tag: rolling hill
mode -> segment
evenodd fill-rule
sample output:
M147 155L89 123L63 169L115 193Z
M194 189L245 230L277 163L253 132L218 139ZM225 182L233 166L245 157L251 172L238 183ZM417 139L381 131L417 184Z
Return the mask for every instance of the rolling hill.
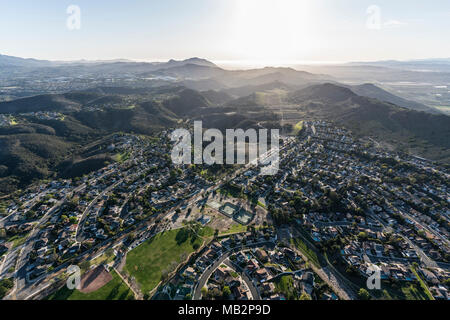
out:
M349 128L358 134L373 136L380 140L395 145L400 151L413 152L431 159L447 162L450 160L450 117L442 114L433 114L421 111L412 110L379 100L358 95L348 88L327 83L320 85L314 85L292 93L289 98L290 102L299 104L301 110L316 119L325 119Z
M434 108L432 108L420 103L402 98L382 89L379 87L369 83L360 85L352 86L348 86L352 91L361 96L365 96L371 98L377 99L381 101L388 102L406 108L413 110L419 111L423 111L436 114L440 114L441 112Z

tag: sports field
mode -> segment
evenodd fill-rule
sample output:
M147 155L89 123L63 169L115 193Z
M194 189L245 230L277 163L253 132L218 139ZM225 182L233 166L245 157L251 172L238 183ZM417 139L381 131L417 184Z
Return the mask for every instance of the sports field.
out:
M147 241L128 253L125 267L125 271L135 278L139 284L143 293L147 293L156 287L161 280L163 275L172 271L191 253L195 250L194 247L200 246L203 241L201 237L194 237L187 231L187 227L182 229L172 230L159 234Z
M46 300L127 300L134 299L134 295L130 288L124 283L117 273L114 270L109 273L113 277L109 282L97 290L93 292L87 293L83 293L77 290L70 290L65 286L53 294L46 298Z

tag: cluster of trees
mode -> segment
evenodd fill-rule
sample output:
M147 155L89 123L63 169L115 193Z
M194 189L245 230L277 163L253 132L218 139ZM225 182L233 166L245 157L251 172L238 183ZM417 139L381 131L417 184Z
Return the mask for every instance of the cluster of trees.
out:
M9 290L13 288L14 284L12 279L2 279L4 280L0 280L0 299L4 298L8 292Z
M231 290L229 286L223 286L221 290L217 288L215 288L208 290L208 288L204 286L201 290L202 296L204 299L211 300L217 299L218 300L225 299L229 299L229 298L231 294Z

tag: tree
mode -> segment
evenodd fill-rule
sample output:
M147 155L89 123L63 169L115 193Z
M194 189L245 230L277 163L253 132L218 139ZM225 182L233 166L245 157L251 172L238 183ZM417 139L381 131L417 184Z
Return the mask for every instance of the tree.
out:
M224 298L228 298L231 294L231 291L229 286L224 286L223 291L222 289L222 294Z
M83 270L88 270L90 266L90 262L86 260L82 262L81 261L80 268Z
M300 300L312 300L311 296L305 292L303 292L300 297Z
M208 293L208 291L207 287L202 287L201 291L202 297L206 297Z
M358 293L358 298L361 300L368 300L370 299L370 295L368 291L366 289L362 288L361 288Z
M360 232L358 235L358 239L361 240L367 240L368 236L366 232Z
M77 221L77 217L73 216L69 218L70 223L73 224L77 224L78 220Z

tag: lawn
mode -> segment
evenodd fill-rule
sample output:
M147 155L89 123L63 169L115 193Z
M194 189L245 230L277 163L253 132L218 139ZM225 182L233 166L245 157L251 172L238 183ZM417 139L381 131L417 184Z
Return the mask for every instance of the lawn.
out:
M116 272L113 269L111 272L113 279L104 286L97 291L85 294L77 290L70 290L65 286L56 292L46 298L46 300L130 300L134 299L134 295L130 288L125 284Z
M27 233L23 235L16 235L7 240L9 241L7 242L13 242L13 246L12 247L13 249L19 246L20 246L25 243L28 237L28 233Z
M412 271L415 275L420 284L422 290L426 295L429 300L434 300L434 298L430 291L429 291L428 287L417 272L415 268L416 267L411 266L411 269Z
M163 274L173 271L189 254L195 251L194 248L195 245L199 246L202 242L201 238L194 239L187 231L187 228L172 230L159 234L147 241L128 253L126 261L125 269L131 276L135 277L136 281L140 284L142 292L146 293L155 288L162 279Z
M299 133L303 128L303 121L301 121L296 124L295 125L293 129L293 134L295 134L295 135Z
M375 296L376 299L385 300L430 300L430 298L425 291L421 286L411 282L402 282L394 288L389 282L383 281L381 285L381 291L374 290L370 290L370 293Z
M235 223L234 223L226 230L224 230L220 232L220 235L225 235L237 233L242 233L247 231L247 226Z
M283 294L288 300L293 300L297 299L297 292L294 286L293 276L286 275L279 278L274 282L276 290L276 292Z
M110 253L105 253L98 257L92 260L89 261L88 260L86 264L81 267L83 270L83 267L88 268L95 265L108 264L114 261L115 257L113 253L112 252Z
M321 265L319 259L319 258L315 252L311 249L299 238L294 238L296 239L291 239L291 240L297 249L298 249L311 260L312 263L318 267L322 266Z
M130 152L122 152L124 153L119 153L114 156L115 161L116 161L120 163L121 163L129 159L130 155Z

